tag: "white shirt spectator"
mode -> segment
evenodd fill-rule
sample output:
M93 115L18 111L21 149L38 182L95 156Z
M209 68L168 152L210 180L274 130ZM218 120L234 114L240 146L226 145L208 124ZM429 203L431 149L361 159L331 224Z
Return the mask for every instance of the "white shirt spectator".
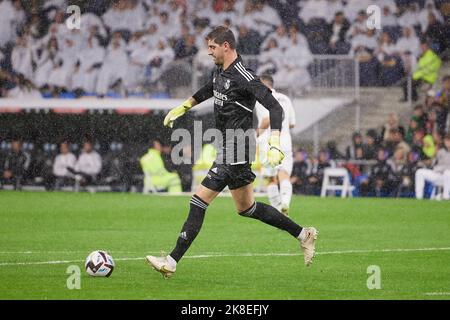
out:
M301 9L299 13L299 17L307 24L309 23L311 19L316 18L321 18L327 20L328 16L327 11L328 13L328 8L329 4L327 0L309 0L305 2L301 2Z
M396 48L399 53L403 53L407 51L410 51L414 57L418 58L421 52L420 46L420 42L418 38L415 33L414 29L411 27L404 27L402 33L402 37L399 38L396 44Z
M110 30L112 32L119 30L128 30L132 32L139 31L145 29L146 12L142 6L142 2L138 2L133 6L124 1L122 2L118 2L117 5L114 5L102 16L104 23Z
M15 72L23 74L26 78L32 78L33 74L32 59L32 51L28 44L28 40L27 37L22 37L18 39L17 44L14 48L11 55L11 61L13 69Z
M188 4L187 11L188 17L206 18L211 19L212 16L216 14L212 7L212 2L209 0L198 0L196 1L189 1L189 6Z
M103 62L106 53L104 48L98 44L98 40L96 38L92 37L89 42L87 48L78 53L78 60L80 64L78 68L73 71L72 82L72 89L74 90L80 88L89 93L95 92L97 78L101 68L94 68L95 65Z
M120 38L112 39L112 43L107 49L107 54L105 58L102 66L99 72L96 93L103 95L107 93L110 86L121 78L124 82L129 68L129 62L127 54L126 54L124 41Z
M174 59L175 55L173 49L168 46L164 39L161 38L158 44L158 47L151 51L148 56L148 60L151 66L151 71L150 82L153 82L159 79L162 74L167 68Z
M258 58L259 64L257 74L263 74L271 70L278 70L280 67L280 63L283 58L283 51L278 45L277 38L271 37L267 45L263 47L261 52Z
M53 174L58 177L73 177L73 174L68 171L66 167L74 168L76 164L77 159L73 153L69 152L70 153L62 154L58 154L55 158L53 165Z
M75 171L84 173L85 174L89 175L94 176L100 173L102 167L102 163L100 155L95 151L94 150L89 153L85 152L81 153L75 165Z
M4 47L8 42L12 40L14 33L13 25L14 13L14 8L10 0L3 0L0 4L0 31L1 29L0 36L0 48Z
M375 35L371 36L370 36L366 34L358 34L358 35L354 37L351 41L351 51L353 55L357 49L361 47L369 49L374 50L378 47L378 43L376 38Z
M89 13L84 13L80 16L81 22L82 20L81 27L81 33L86 41L88 40L91 34L92 30L98 29L98 34L103 37L106 38L107 34L105 27L101 18L94 14L87 12Z
M325 13L325 18L328 23L332 23L337 12L343 12L345 8L341 0L329 0L328 2L328 6Z
M282 22L276 10L269 6L261 3L255 5L255 9L252 11L248 17L250 19L249 23L251 28L258 32L261 36L265 36L265 35L273 30L273 27L280 25Z
M411 26L418 25L419 23L419 12L416 5L417 4L411 3L407 10L398 18L398 24L403 27L406 26Z
M383 8L382 6L381 21L381 26L384 27L389 27L398 26L397 18L394 16L393 12L390 8L389 6L384 6Z
M443 23L445 21L444 20L440 12L435 8L434 3L433 1L428 0L426 3L425 8L421 10L418 17L422 32L425 33L427 29L429 24L428 17L430 13L434 14L434 15L439 22Z
M367 8L371 5L374 4L374 0L348 0L347 3L346 7L344 9L344 14L351 24L354 20L355 20L359 12L362 11L366 12Z
M291 44L291 41L288 36L286 29L283 25L279 25L275 31L269 34L265 40L263 42L261 46L262 49L267 48L268 42L272 39L276 39L279 48L283 51ZM303 40L307 42L305 37L301 34L298 35L298 36L301 43L303 43Z

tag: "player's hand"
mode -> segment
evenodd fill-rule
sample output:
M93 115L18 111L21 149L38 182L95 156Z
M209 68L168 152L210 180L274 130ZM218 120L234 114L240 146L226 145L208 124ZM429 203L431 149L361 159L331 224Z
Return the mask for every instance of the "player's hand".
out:
M275 133L272 133L272 134L269 141L269 150L267 154L267 160L270 166L275 167L281 164L285 156L283 152L281 151L280 142L280 137L279 132Z
M192 108L192 103L189 99L185 101L182 104L175 108L169 111L164 120L164 126L166 126L172 128L173 126L173 122L178 118L185 114L188 110Z

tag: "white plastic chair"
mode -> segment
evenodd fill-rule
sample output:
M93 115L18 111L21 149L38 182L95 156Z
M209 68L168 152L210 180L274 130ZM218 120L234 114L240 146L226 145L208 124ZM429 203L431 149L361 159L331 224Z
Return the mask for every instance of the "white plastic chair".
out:
M352 192L354 188L350 183L349 174L346 168L325 168L324 175L321 192L321 197L326 197L329 191L341 191L341 197L344 198L347 196L352 197ZM342 178L342 184L331 184L331 179L335 179L337 178Z

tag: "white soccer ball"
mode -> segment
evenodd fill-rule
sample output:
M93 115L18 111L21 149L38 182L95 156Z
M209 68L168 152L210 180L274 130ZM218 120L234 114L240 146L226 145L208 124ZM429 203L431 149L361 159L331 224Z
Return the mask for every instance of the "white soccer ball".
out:
M90 253L85 262L85 269L87 273L91 276L100 277L109 277L112 273L114 269L115 264L112 256L103 250L97 250Z

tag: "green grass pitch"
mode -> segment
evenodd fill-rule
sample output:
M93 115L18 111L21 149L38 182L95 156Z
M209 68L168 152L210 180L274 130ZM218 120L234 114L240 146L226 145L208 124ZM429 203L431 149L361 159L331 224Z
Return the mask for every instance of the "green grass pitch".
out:
M263 299L450 299L450 202L445 202L398 199L350 199L303 197L293 197L290 216L301 225L317 227L320 232L314 264L308 269L304 265L298 242L287 234L255 220L237 216L231 197L220 197L209 207L202 231L180 264L173 278L165 280L146 264L143 257L148 254L158 255L160 250L171 251L188 211L189 197L146 196L137 194L42 193L2 191L0 195L0 299ZM91 278L84 271L84 259L94 249L107 249L116 261L116 268L110 278ZM68 290L66 270L71 264L81 267L80 289ZM367 284L374 276L369 266L379 266L380 289L368 289Z

